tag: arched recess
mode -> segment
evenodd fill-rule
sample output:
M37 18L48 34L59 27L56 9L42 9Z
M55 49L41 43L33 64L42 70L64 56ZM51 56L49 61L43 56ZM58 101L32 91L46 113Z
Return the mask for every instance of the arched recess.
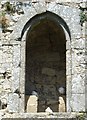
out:
M40 14L35 16L26 23L22 31L21 36L22 42L21 47L21 53L23 54L21 58L21 74L20 83L21 85L21 81L25 84L25 88L24 86L20 87L21 92L22 90L23 96L23 101L25 101L25 94L28 95L28 99L33 93L38 95L35 96L38 96L37 110L36 111L40 112L44 111L47 107L50 107L54 112L58 112L60 108L59 107L59 100L63 98L66 111L68 111L69 107L70 107L69 103L69 99L67 99L66 93L66 91L69 97L68 91L70 90L66 90L67 83L66 80L66 38L72 39L71 38L71 37L69 29L65 21L59 16L53 13L47 11L47 12ZM46 94L52 94L52 89L54 90L53 95L50 95L50 99ZM63 89L64 87L65 91L63 94L60 92L62 87ZM25 102L24 103L23 109L25 110L26 109L25 107L27 103ZM55 103L56 102L55 106L57 106L57 108L56 109L52 103L51 105L51 102ZM70 37L67 37L65 30L66 30L69 36ZM40 110L40 109L43 103L44 104L42 110ZM25 32L27 33L25 36L25 38L23 38L23 36ZM52 97L55 96L53 99L55 100L53 101L52 102ZM38 82L42 82L40 86ZM46 91L45 90L49 88L51 89ZM39 85L34 85L34 83L38 84ZM27 41L25 42L23 41L24 39ZM47 100L42 100L42 99L46 99ZM44 93L42 92L47 91ZM50 83L52 82L53 80L53 83ZM46 83L47 81L48 85ZM42 86L46 85L45 86L45 87ZM54 85L55 87L52 86ZM66 107L69 106L68 108ZM39 66L39 70L38 68ZM21 79L22 77L22 81Z
M46 11L46 12L39 14L38 14L33 17L25 24L21 33L21 38L20 38L21 40L24 34L27 29L31 29L32 26L39 23L39 22L45 18L50 19L54 21L58 24L59 24L63 27L64 27L68 34L71 41L71 34L68 26L64 20L58 15L49 11Z

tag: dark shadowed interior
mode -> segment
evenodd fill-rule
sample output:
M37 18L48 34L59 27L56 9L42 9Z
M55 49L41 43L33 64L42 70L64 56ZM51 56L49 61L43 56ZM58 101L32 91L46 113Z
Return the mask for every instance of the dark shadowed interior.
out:
M56 24L55 21L50 20L46 19L43 19L38 23L33 26L31 30L28 30L26 38L26 68L25 66L26 71L25 75L26 79L25 84L25 108L26 112L45 112L45 111L48 107L54 112L64 112L66 109L66 40L65 35L63 29L60 25ZM33 103L33 101L34 97L31 100L31 96L35 96L37 98L35 103ZM27 106L30 109L28 110L27 111Z

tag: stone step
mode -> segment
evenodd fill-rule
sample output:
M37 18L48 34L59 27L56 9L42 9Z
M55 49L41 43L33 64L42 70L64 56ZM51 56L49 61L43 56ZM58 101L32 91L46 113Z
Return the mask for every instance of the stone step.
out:
M87 120L87 118L84 118L84 114L70 113L16 113L12 114L5 114L0 120ZM78 116L80 117L77 117Z
M80 120L76 118L3 118L0 120ZM81 119L81 120L86 120L87 120L87 119Z

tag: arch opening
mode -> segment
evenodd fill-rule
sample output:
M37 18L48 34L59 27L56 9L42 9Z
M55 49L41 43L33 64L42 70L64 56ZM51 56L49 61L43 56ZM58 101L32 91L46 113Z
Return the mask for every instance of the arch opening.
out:
M28 30L26 38L26 58L25 77L25 111L28 112L45 112L48 108L52 110L54 112L65 112L66 110L66 39L64 31L62 27L54 21L46 18L37 23L29 30Z

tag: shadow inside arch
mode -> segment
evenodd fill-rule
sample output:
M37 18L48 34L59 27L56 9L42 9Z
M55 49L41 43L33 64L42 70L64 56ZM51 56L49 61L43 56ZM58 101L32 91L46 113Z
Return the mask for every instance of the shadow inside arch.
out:
M67 24L64 20L65 19L63 19L58 15L49 11L46 11L46 12L39 14L38 14L33 17L25 24L21 33L21 37L20 40L21 40L26 30L29 29L30 32L33 27L34 26L38 24L43 20L46 19L50 20L55 21L55 23L62 26L63 27L64 27L68 34L71 41L71 34L69 28Z

